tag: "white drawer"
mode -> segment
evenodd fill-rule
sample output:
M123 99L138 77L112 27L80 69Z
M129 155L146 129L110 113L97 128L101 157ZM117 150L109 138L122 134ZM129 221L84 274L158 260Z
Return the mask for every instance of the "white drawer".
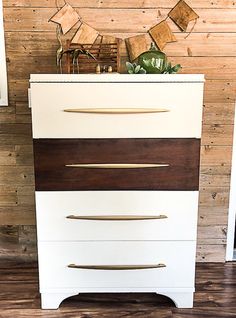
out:
M37 227L38 241L77 240L195 240L196 236L197 215L198 205L198 191L77 191L55 192L52 191L48 192L36 192ZM131 220L97 220L77 219L73 217L100 217L101 215L106 218L113 217L119 218L130 216ZM158 216L163 214L166 218L143 220L132 220L131 218L152 216ZM72 219L66 217L72 215Z
M195 242L190 241L182 242L122 242L116 242L42 242L38 243L39 257L40 291L49 288L72 288L97 287L101 288L110 287L116 288L121 287L135 287L139 288L146 287L169 287L173 288L182 287L194 287L195 251ZM88 267L94 265L105 267L110 266L155 266L163 263L166 267L155 268L151 269L139 269L133 270L129 269L121 270L68 268L71 264Z
M193 138L199 138L201 134L201 124L203 91L203 83L180 83L168 83L164 82L160 83L148 82L125 83L119 82L93 83L80 82L68 83L49 83L31 83L31 96L33 131L33 138L143 138L182 138L186 137ZM88 109L100 108L108 110L137 108L145 110L150 109L164 109L169 112L152 113L126 114L104 114L84 113L64 112L65 109L82 109Z

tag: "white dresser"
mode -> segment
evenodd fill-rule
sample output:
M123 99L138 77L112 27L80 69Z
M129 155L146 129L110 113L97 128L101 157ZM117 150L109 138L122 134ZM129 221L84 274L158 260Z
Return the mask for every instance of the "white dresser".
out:
M170 297L179 308L193 307L198 200L199 164L203 95L204 75L125 75L117 74L95 75L42 75L31 75L30 84L30 102L32 109L35 169L37 226L40 288L43 309L57 309L64 298L84 292L155 292Z

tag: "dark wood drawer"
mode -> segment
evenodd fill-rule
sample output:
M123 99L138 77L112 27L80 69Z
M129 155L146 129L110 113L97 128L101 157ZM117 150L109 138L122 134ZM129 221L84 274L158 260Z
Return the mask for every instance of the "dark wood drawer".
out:
M89 190L182 190L198 190L199 178L199 169L200 139L186 139L34 139L35 168L36 190L40 191ZM155 166L149 167L143 167L142 164L152 164ZM104 164L113 164L105 168ZM98 163L98 167L90 166Z

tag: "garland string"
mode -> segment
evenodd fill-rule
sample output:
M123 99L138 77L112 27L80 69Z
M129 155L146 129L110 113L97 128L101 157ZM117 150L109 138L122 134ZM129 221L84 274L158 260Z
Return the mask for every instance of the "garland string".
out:
M197 18L196 18L192 27L188 34L183 38L185 39L189 38L188 37L193 31L197 22Z

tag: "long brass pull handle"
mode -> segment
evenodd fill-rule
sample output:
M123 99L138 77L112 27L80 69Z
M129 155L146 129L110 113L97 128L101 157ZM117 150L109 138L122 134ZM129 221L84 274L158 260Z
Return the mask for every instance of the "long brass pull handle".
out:
M122 221L141 220L149 220L160 219L164 219L169 218L165 215L160 215L154 216L148 215L150 216L128 215L113 215L103 216L105 215L99 216L83 216L70 215L66 216L67 219L82 220L86 220L105 221Z
M64 112L81 113L100 114L133 114L152 113L158 113L167 112L171 111L169 109L155 108L79 108L75 109L64 109Z
M167 167L170 165L168 164L158 164L160 163L154 164L128 164L124 163L114 164L101 164L97 163L91 164L84 164L78 163L80 164L74 163L76 164L68 164L64 165L67 167L82 168L90 168L109 169L129 169L148 168L156 168Z
M68 268L81 269L100 270L132 270L149 269L162 268L166 267L166 265L161 263L157 264L147 265L82 265L70 264L69 263Z

